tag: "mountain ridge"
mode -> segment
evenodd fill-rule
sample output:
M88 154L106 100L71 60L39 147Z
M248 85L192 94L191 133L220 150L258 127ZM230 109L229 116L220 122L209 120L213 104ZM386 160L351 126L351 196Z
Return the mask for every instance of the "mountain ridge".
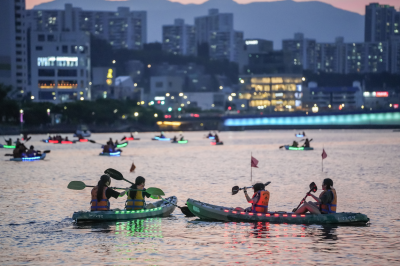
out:
M65 3L70 3L75 7L79 7L84 10L99 11L116 11L118 7L127 6L133 11L147 11L147 42L162 41L162 25L168 25L173 24L175 18L183 18L186 24L193 25L195 17L207 15L210 8L218 8L220 13L234 13L234 30L243 31L245 38L256 38L273 40L275 49L280 49L282 40L293 38L294 33L299 32L304 33L305 38L316 39L317 42L334 42L335 37L343 36L346 42L362 42L364 35L364 16L359 14L334 7L332 5L317 1L297 2L291 0L268 2L256 2L244 4L237 3L232 0L210 0L201 4L183 4L176 2L170 2L166 0L139 0L117 1L93 0L53 0L55 1L39 4L33 9L64 9Z

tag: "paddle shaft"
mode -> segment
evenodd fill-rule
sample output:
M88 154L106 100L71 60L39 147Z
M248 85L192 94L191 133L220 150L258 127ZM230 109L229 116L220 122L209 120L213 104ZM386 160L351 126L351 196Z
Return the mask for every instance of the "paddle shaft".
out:
M297 211L298 209L301 205L302 204L303 204L309 193L310 193L314 190L312 189L310 189L310 190L302 200L299 205L295 208L293 212Z

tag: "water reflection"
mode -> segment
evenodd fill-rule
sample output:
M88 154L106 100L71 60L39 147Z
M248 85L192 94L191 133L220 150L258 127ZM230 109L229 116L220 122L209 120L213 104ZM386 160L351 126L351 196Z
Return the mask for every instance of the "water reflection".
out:
M161 218L149 218L145 219L136 219L131 221L121 222L116 222L115 233L116 235L133 236L143 238L163 238L161 227Z

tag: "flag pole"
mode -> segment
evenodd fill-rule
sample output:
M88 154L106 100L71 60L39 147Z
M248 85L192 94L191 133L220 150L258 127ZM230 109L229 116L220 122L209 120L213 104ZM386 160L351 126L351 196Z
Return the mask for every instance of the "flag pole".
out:
M322 173L323 171L323 159L324 159L322 155ZM324 145L323 147L323 152L324 150Z

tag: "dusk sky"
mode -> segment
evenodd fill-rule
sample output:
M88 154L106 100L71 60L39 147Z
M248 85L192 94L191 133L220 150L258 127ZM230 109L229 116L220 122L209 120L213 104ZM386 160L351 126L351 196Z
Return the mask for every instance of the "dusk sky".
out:
M394 6L398 11L400 7L400 0L386 0L383 2L371 0L322 0L319 2L324 2L332 5L336 7L358 13L364 15L365 11L365 6L370 3L377 2L383 4ZM26 8L29 9L33 8L35 5L46 2L51 2L48 0L26 0ZM208 0L169 0L172 2L179 2L185 4L193 3L200 4ZM238 3L243 4L254 2L272 2L277 0L234 0ZM310 0L296 0L296 2L305 2ZM123 0L117 0L123 2ZM114 1L110 0L108 1Z

